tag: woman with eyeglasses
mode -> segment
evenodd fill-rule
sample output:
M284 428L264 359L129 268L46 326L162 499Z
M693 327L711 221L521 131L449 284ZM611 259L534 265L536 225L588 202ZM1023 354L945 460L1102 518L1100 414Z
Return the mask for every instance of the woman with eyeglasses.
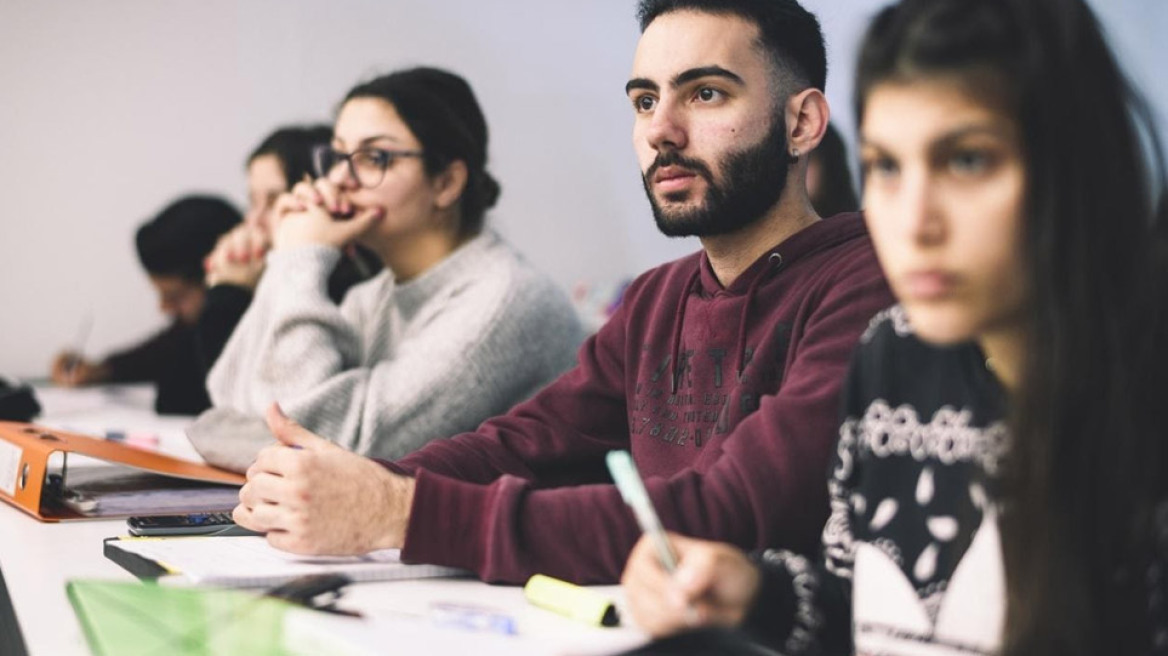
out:
M831 512L823 533L823 558L777 551L750 558L730 546L676 537L679 566L672 577L659 565L650 544L642 540L630 557L624 580L634 617L652 634L667 635L693 625L742 625L788 654L1012 654L1032 656L1168 654L1168 291L1164 237L1165 172L1153 121L1120 69L1096 18L1084 0L904 0L878 14L861 49L856 88L866 216L879 259L900 304L876 318L862 340L846 385L844 416L829 481Z
M195 326L197 347L205 372L210 370L249 305L264 268L265 255L271 247L271 218L277 198L313 171L313 151L316 146L329 144L332 132L330 125L282 127L271 133L252 151L247 160L248 209L242 223L220 238L205 262L207 292L204 307ZM354 245L347 248L328 278L328 294L333 301L339 303L349 289L378 273L382 268L379 259L366 249Z
M209 375L208 387L216 409L199 421L211 426L226 413L258 419L274 400L305 427L359 453L393 460L434 439L469 430L533 393L572 365L583 333L567 297L484 223L486 211L494 205L501 189L487 170L487 124L470 86L459 76L432 67L399 71L356 86L345 96L335 123L332 143L315 149L316 180L303 180L276 201L272 218L272 247L252 304ZM339 306L327 297L325 282L343 249L357 243L378 255L386 270L350 291ZM246 468L264 442L245 431L194 431L191 440L214 462L238 469Z

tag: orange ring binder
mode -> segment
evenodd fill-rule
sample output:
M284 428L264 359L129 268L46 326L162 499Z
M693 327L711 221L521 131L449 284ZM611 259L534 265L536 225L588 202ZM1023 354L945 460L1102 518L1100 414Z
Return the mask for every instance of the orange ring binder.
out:
M246 477L232 472L115 442L20 422L0 422L0 498L41 521L50 522L72 519L82 519L86 516L67 508L54 505L46 507L42 500L50 456L58 452L79 454L134 468L146 472L195 481L242 485Z

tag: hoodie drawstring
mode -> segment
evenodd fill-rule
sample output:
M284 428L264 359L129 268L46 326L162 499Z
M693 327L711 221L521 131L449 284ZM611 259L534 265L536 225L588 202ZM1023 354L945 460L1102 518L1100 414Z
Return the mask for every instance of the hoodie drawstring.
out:
M762 282L778 271L783 263L783 256L777 251L771 253L768 258L771 268L755 278L747 289L746 296L740 318L737 339L738 350L736 364L737 380L741 380L746 364L746 333L754 299ZM684 371L680 366L681 339L685 313L690 293L700 274L700 263L685 284L676 312L671 354L671 393L676 394L678 390L679 380Z
M747 290L742 312L740 318L739 330L737 339L738 349L736 367L737 380L741 380L746 364L745 360L746 344L746 335L749 317L754 304L754 300L759 286L782 266L783 260L782 255L776 251L771 253L768 258L771 268L756 277Z
M683 324L687 304L694 285L700 275L701 266L700 262L684 285L683 290L675 315L675 322L671 350L670 368L671 382L671 393L676 394L678 389L679 378L683 371L678 369Z

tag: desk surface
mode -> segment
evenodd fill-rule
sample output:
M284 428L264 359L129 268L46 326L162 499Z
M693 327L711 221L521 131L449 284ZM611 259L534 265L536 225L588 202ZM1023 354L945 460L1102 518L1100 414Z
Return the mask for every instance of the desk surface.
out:
M0 503L0 566L30 655L65 656L88 653L84 637L64 591L68 579L133 580L131 575L102 555L102 539L124 533L124 520L95 520L50 524L39 523L9 505ZM428 610L435 603L470 603L509 614L516 619L523 648L550 654L605 654L644 642L643 634L632 628L601 629L580 624L529 605L518 587L490 586L477 581L440 579L350 585L341 606L362 611L370 620L400 621L406 619L429 627ZM108 428L159 433L164 451L182 457L196 457L181 430L190 419L158 417L150 409L150 393L137 390L108 394L95 390L38 389L38 394L45 409L44 424L80 432L98 432ZM393 644L394 650L403 653L432 652L430 644ZM466 632L465 649L474 650L475 634ZM598 589L619 599L620 588L613 586Z

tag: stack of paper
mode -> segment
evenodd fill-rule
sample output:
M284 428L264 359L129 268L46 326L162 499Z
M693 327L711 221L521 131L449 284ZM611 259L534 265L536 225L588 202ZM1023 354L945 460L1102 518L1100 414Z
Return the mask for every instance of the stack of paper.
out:
M83 515L94 517L123 516L141 514L183 514L199 512L222 512L232 510L238 502L238 486L217 484L174 478L122 466L104 465L88 467L74 467L69 469L63 485L61 502Z

